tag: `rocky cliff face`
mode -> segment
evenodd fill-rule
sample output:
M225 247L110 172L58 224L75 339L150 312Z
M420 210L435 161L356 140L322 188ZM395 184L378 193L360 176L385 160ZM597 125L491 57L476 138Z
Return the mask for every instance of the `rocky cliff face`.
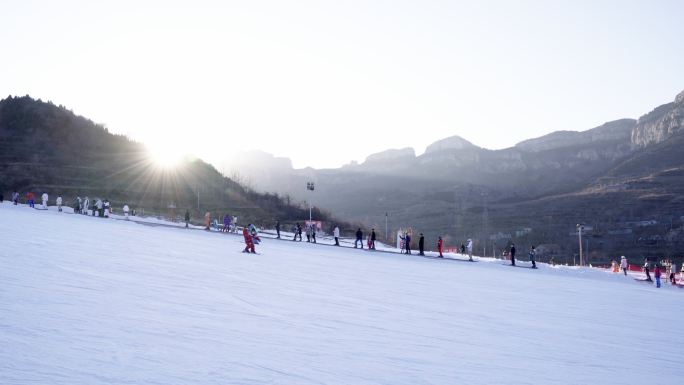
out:
M458 136L452 136L447 138L437 141L427 147L425 153L428 154L449 150L460 150L474 148L478 148L470 142Z
M665 140L677 132L684 130L684 91L677 95L674 102L659 106L649 113L640 117L632 131L631 138L632 144L638 147L642 147L654 143L659 143Z
M578 145L585 145L600 142L615 142L629 144L631 133L636 123L635 119L621 119L614 121L608 122L598 127L583 132L571 131L559 131L537 138L531 139L518 143L515 148L523 151L532 152L538 152Z

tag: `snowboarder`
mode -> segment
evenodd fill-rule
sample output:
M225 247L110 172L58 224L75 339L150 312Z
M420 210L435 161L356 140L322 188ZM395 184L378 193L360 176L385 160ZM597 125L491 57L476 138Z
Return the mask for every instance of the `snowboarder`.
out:
M275 226L277 235L277 239L280 239L280 223L281 222L277 221Z
M424 234L422 233L420 233L419 244L419 255L424 256ZM441 238L440 236L440 241L438 241L438 245L441 244ZM441 256L441 251L440 254Z
M361 245L362 250L363 248L363 234L360 228L358 228L358 229L355 235L356 235L355 245L354 248L357 248L357 244L360 243Z
M185 227L188 228L189 228L190 214L188 209L186 209L185 216L184 215L185 223Z
M643 269L646 275L646 279L645 280L649 282L652 282L652 278L650 276L650 262L647 257L644 261Z
M516 251L515 246L512 242L510 250L510 255L511 265L514 266L515 266L515 255Z
M204 218L205 230L210 231L211 217L211 215L209 211L208 210L205 214Z
M254 243L252 239L252 236L250 235L247 227L243 227L243 235L246 245L245 249L242 252L249 253L247 252L256 253Z
M656 264L654 270L654 274L657 288L660 288L661 284L660 282L661 276L661 272L660 265L658 264Z
M439 253L439 257L442 258L443 258L442 249L443 251L443 241L441 236L438 237L438 242L437 244ZM421 235L421 241L422 239L422 233Z
M333 233L335 241L335 246L340 246L339 241L340 231L338 226L335 226Z
M56 204L58 208L58 212L62 212L62 206L63 200L61 196L62 195L58 195L57 199L56 200Z
M129 220L129 213L130 209L128 205L126 204L124 204L123 208L123 212L126 220Z
M469 261L473 261L472 255L472 251L473 245L472 239L468 239L467 244L467 249L469 257Z
M534 246L531 246L529 253L529 258L532 263L532 268L535 269L537 268L535 262L536 253L535 248Z
M375 250L375 247L376 235L374 227L371 232L371 242L369 246L370 249Z
M621 256L620 267L622 270L625 276L627 276L628 263L626 258L625 256Z
M19 195L19 193L15 190L14 189L12 196L12 200L14 205L18 205Z
M48 194L45 192L44 192L41 197L42 203L42 207L43 209L47 209L48 208L47 204L48 200Z

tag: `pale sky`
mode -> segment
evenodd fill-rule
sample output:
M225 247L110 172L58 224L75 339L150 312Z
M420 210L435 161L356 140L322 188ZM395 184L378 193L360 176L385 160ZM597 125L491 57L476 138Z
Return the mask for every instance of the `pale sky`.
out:
M216 162L235 151L257 149L293 159L295 167L336 167L388 148L414 147L419 154L433 141L457 134L484 148L498 149L557 130L585 130L614 119L640 116L684 90L684 1L172 1L0 1L0 97L26 94L62 105L131 138Z

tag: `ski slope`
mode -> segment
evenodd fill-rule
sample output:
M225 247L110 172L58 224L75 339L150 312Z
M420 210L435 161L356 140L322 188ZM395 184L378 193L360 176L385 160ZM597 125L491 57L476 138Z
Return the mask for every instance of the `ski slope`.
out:
M684 384L684 290L666 284L661 288L600 270L541 266L538 270L503 266L501 261L486 259L473 263L267 239L257 246L258 255L242 254L242 236L90 217L0 204L0 384L544 384Z

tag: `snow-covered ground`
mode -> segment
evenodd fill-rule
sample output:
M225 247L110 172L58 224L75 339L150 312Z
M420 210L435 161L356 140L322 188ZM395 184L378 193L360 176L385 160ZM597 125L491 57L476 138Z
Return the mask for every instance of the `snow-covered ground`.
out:
M0 384L501 384L684 384L684 290L666 285L660 289L624 276L594 269L541 266L538 270L503 266L501 261L485 259L473 263L266 239L256 248L260 255L243 254L241 236L88 217L12 206L6 203L0 206Z

